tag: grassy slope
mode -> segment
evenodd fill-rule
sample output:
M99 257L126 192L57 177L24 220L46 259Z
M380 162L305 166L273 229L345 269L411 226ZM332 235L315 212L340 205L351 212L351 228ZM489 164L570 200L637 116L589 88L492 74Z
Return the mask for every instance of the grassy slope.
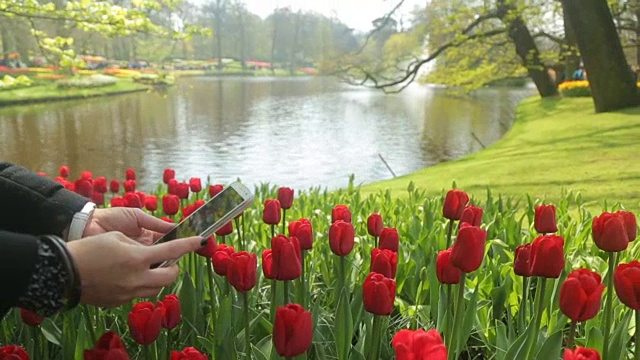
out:
M526 194L555 201L560 197L562 190L580 191L585 200L594 202L593 207L599 207L605 200L609 203L620 202L628 209L640 212L640 107L607 114L595 114L591 98L568 98L560 100L541 100L537 98L529 98L518 107L514 126L503 139L484 150L457 160L441 164L395 179L364 186L365 194L388 188L396 195L403 195L410 180L429 193L438 194L450 188L454 179L459 187L476 196L485 196L487 186L497 193L520 196Z
M12 90L0 91L0 105L10 105L14 103L25 101L54 100L79 97L88 97L133 91L147 89L148 87L144 85L134 83L133 81L126 79L120 79L116 84L109 86L85 89L72 89L62 90L57 88L55 83Z

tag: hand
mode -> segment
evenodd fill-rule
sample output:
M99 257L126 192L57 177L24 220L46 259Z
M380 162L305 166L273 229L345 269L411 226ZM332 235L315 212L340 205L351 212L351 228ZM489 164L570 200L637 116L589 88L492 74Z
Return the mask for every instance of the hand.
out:
M146 213L139 209L119 207L116 208L96 209L93 214L91 222L87 226L84 232L83 237L98 235L113 231L117 231L122 233L126 236L142 244L149 245L159 238L173 229L175 225L164 221Z
M177 259L200 248L202 237L193 237L175 240L152 246L144 246L118 232L110 232L99 235L85 238L67 243L70 254L76 265L81 281L81 303L105 307L115 307L139 297L156 297L162 288L171 284L177 279L179 270L177 265L162 268L150 269L150 265L169 260Z

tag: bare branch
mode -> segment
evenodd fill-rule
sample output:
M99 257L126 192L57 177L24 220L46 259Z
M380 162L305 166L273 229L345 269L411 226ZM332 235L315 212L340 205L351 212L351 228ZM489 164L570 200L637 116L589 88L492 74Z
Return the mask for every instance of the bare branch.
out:
M558 44L563 44L565 43L565 39L562 38L548 33L544 31L541 31L536 34L533 35L534 38L544 37Z
M361 54L364 50L373 36L383 28L388 23L391 18L395 13L403 4L406 0L400 0L393 9L383 16L379 25L368 33L363 43L359 49L354 53L357 55Z

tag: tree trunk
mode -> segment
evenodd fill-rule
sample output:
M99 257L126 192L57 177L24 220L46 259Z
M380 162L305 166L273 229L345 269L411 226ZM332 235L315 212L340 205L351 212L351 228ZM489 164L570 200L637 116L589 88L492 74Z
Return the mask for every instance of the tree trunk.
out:
M577 41L586 71L595 105L596 112L605 112L633 106L640 105L640 95L632 73L627 61L606 0L562 0L572 27L576 30Z
M294 19L294 30L293 39L290 50L289 59L289 71L291 75L295 75L296 63L295 58L297 50L298 44L298 40L300 29L300 20L301 14L299 10Z
M564 73L563 80L571 80L573 72L578 69L580 64L580 60L576 38L576 35L574 30L571 26L567 15L568 11L564 9L564 3L562 3L563 9L563 16L565 35L565 40L564 44L565 48L563 50L564 67L563 71Z
M530 32L521 16L517 14L513 3L507 0L498 0L497 5L498 16L507 28L509 37L514 43L516 48L516 52L527 69L529 75L534 82L541 97L548 97L559 96L558 91L554 81L550 76L541 60L539 51Z
M216 65L217 69L221 70L223 66L222 61L222 2L223 0L216 0L215 27L215 32L216 46L217 58L218 60Z
M637 0L636 3L635 16L636 14L636 64L639 68L640 66L640 0Z
M277 18L277 8L275 11L274 9L274 14L272 15L273 23L272 41L271 48L271 68L272 74L275 74L275 52L276 48L277 30L278 19Z
M10 53L12 49L11 45L11 41L9 32L6 26L8 19L3 16L0 19L2 19L2 21L0 21L0 40L2 44L2 51L0 54L5 56L9 54Z
M240 9L239 12L240 37L240 58L241 66L243 71L246 71L246 35L245 30L244 13L244 9Z

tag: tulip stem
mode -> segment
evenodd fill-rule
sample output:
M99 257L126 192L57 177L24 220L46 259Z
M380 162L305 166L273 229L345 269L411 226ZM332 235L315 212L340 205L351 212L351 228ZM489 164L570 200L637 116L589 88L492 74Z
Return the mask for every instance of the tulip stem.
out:
M457 332L452 338L452 343L454 346L449 353L449 354L454 356L451 360L459 359L458 352L463 347L461 333L462 335L462 325L464 309L464 297L465 285L466 273L462 272L460 281L458 287L458 293L457 304L455 308L454 317L454 327L452 332Z
M301 253L301 269L300 284L298 294L299 294L299 298L298 300L303 307L306 308L306 292L307 292L305 280L305 266L306 254L307 250L302 250Z
M270 319L272 323L273 324L275 320L275 314L277 306L276 302L277 298L277 280L273 279L271 281L271 294L270 315Z
M453 347L455 344L452 337L453 329L453 315L454 311L453 307L455 303L452 298L452 284L446 284L446 299L446 304L445 319L446 323L445 336L446 342L449 347Z
M210 299L211 313L210 317L211 333L213 334L215 327L215 319L217 312L217 299L215 291L215 284L213 272L212 267L212 262L211 258L207 257L206 259L207 263L207 270L209 282L209 289Z
M283 296L284 301L284 305L287 305L289 302L289 280L285 280L284 283L284 298Z
M377 248L378 246L378 236L374 236L374 244L375 246L373 247Z
M93 323L90 315L88 306L86 305L81 306L83 307L82 312L85 318L86 326L87 330L88 329L91 341L92 344L96 344L97 340L93 326Z
M635 345L634 360L640 360L640 310L635 310L635 331L634 335L635 339Z
M449 223L447 235L446 244L446 249L449 249L451 245L451 240L453 231L454 221L455 220L449 219Z
M528 302L530 283L530 277L523 277L523 293L520 306L519 313L518 313L520 320L520 324L522 327L520 330L524 331L525 326L527 317Z
M282 214L283 212L282 219L282 233L283 235L287 232L285 232L286 224L286 209L282 209Z
M168 360L171 358L172 342L172 333L171 329L168 329L167 332L166 354L166 359Z
M251 349L250 334L249 311L249 306L248 295L247 291L242 293L243 297L244 313L245 336L245 352L247 360L251 360Z
M528 344L527 349L527 359L533 359L534 353L533 353L538 341L538 339L542 315L544 308L544 301L546 289L546 285L545 278L539 276L536 291L535 301L536 305L534 323L532 324L533 328L529 338L527 340Z
M381 328L380 330L381 324L381 316L377 315L373 315L372 336L372 340L370 348L371 350L369 358L371 360L378 360L378 356L380 351L380 344L381 340L380 336Z
M575 335L576 331L577 323L576 321L571 321L570 326L567 343L567 348L569 349L573 349L574 345Z
M238 218L235 218L234 221L236 229L236 231L238 235L238 239L239 247L241 251L246 251L245 245L242 238L240 226L240 222Z
M613 303L613 276L615 265L615 260L613 252L608 252L608 264L607 283L606 288L607 286L606 300L604 312L604 328L602 329L604 333L604 339L602 353L602 359L609 359L609 350L608 352L612 317Z

